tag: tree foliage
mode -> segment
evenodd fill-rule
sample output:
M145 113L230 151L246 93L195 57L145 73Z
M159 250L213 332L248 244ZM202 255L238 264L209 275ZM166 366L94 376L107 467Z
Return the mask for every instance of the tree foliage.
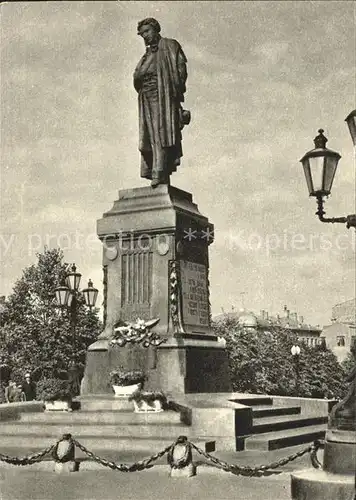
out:
M354 354L350 351L347 356L341 364L346 373L350 373L355 366L355 358ZM355 345L354 350L356 347Z
M88 311L84 303L84 298L80 297L76 306L77 324L74 338L69 310L59 311L55 297L55 288L61 284L68 271L68 264L63 262L63 252L59 249L45 249L44 253L37 255L37 263L25 269L20 279L16 282L12 294L8 296L1 314L0 337L0 365L5 365L9 367L13 379L21 381L25 371L30 371L35 378L52 377L59 377L68 370L71 361L74 361L84 368L86 352L89 345L94 342L100 332L101 326L97 310Z
M235 318L227 318L214 324L215 333L225 339L229 358L230 374L234 391L261 394L292 396L296 395L296 378L298 373L299 381L298 395L302 397L321 398L341 398L345 391L345 371L333 353L323 345L312 347L298 341L297 336L288 330L281 328L276 328L264 332L252 330L241 327ZM301 351L298 360L291 355L291 346L296 343L300 345Z

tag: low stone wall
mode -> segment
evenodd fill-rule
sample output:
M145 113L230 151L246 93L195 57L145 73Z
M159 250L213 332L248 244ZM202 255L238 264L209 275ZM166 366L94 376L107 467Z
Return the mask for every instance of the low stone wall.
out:
M17 420L21 418L21 413L30 412L40 412L44 411L44 407L43 402L39 401L30 401L26 402L19 402L0 404L0 421L11 420Z
M330 413L331 409L337 402L337 400L320 399L308 398L303 398L283 396L269 396L273 398L273 405L278 407L291 406L301 406L301 415L306 416L320 416L318 417L326 416Z
M208 438L216 441L216 450L220 451L224 450L236 451L237 442L236 438L250 433L252 428L252 408L242 404L229 402L230 393L221 393L219 394L189 394L178 398L171 402L171 408L181 413L181 418L184 423L191 426L191 433L196 436Z

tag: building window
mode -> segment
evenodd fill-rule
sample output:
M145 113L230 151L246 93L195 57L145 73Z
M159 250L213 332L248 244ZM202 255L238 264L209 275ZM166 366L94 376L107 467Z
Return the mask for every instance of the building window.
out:
M345 345L345 336L337 336L336 339L337 343L337 346L344 347Z

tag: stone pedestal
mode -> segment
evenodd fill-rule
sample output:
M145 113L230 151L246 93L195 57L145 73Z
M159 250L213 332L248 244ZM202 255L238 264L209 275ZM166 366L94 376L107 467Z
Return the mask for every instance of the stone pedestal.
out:
M148 375L147 388L163 390L170 393L203 392L227 392L231 389L228 377L227 356L223 345L218 341L211 328L208 273L209 269L208 248L213 240L213 225L201 214L189 193L167 185L160 185L155 188L147 187L120 191L118 199L111 210L103 215L97 226L98 235L103 244L104 298L104 330L96 342L88 348L86 369L82 385L82 394L90 394L112 392L108 382L108 372L121 366L130 369L143 368ZM156 318L160 320L154 331L167 341L160 346L146 349L139 345L110 348L109 342L113 327L119 321L133 322L138 318L146 320Z
M293 500L354 500L356 492L355 487L356 455L356 435L355 431L346 431L335 429L329 429L326 434L323 469L318 470L314 469L303 470L292 474L291 491Z

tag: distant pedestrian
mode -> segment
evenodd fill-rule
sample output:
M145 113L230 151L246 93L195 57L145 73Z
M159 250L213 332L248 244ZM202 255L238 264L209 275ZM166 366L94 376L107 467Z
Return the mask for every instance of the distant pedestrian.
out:
M22 384L22 390L24 394L25 398L26 401L30 401L35 400L36 396L36 382L32 381L30 373L27 372L25 375L25 379L23 383Z
M9 381L8 385L5 390L5 395L6 401L7 403L20 402L25 400L25 396L23 392L22 387L21 385L17 385L14 381L10 380Z
M14 398L14 402L20 402L25 401L25 395L24 393L21 385L15 385Z
M6 387L5 388L5 397L6 403L12 403L14 398L14 389L16 385L14 381L10 379Z

